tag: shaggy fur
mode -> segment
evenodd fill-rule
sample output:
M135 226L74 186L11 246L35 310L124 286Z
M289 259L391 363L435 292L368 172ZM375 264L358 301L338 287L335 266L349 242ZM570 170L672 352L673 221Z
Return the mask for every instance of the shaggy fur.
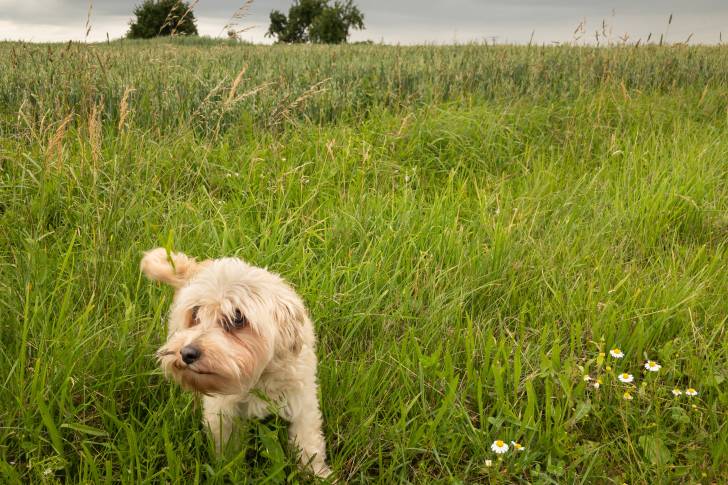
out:
M325 443L321 428L322 420L317 397L315 338L313 325L299 296L280 276L250 265L236 258L225 258L199 262L181 253L171 253L171 262L164 247L147 251L141 262L141 269L150 279L167 283L176 289L169 317L168 341L157 352L160 364L166 375L179 383L183 388L203 393L204 419L220 452L231 435L233 416L261 418L274 412L290 422L289 433L291 443L300 450L300 463L322 477L328 476L330 471L325 462Z

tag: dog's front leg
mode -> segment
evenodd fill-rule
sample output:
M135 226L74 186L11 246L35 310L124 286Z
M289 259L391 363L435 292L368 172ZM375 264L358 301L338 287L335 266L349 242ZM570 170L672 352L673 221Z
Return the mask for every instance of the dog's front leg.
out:
M214 440L216 451L221 454L230 437L232 430L234 418L238 415L238 400L230 396L203 396L204 420Z
M316 396L315 387L310 396L304 397L305 404L299 410L298 414L291 418L289 430L289 439L293 447L300 450L300 461L302 466L311 468L315 475L322 477L327 477L332 473L325 461L326 457L325 442L322 430L322 419Z

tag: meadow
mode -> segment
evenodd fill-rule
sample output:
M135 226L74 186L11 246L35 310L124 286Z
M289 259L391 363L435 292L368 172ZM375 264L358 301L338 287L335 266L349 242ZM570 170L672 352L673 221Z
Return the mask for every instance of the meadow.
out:
M239 449L218 459L205 433L197 398L163 379L153 355L163 340L171 290L143 279L137 266L143 250L162 245L202 258L233 254L284 275L304 297L317 328L321 399L330 463L341 483L726 483L728 459L728 48L678 45L550 46L255 46L199 39L93 44L0 44L0 476L5 483L307 483L285 444L286 424L275 420L245 423ZM490 446L500 439L510 448L497 455ZM650 359L662 366L655 372L644 367Z

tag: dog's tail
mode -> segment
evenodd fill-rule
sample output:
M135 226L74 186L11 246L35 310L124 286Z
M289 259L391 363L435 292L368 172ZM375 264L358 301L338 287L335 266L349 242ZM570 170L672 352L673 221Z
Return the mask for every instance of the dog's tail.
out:
M160 247L145 252L140 264L140 269L149 279L165 283L177 288L184 286L189 279L201 269L205 266L205 262L199 263L193 258L181 253L168 253L165 248Z

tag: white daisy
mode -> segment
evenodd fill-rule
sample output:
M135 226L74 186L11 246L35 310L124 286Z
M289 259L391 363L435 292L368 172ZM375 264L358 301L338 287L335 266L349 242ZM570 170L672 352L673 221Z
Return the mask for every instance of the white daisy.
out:
M645 369L651 372L656 372L660 370L661 369L661 365L655 361L650 360L645 363Z
M514 441L511 441L511 445L513 446L516 451L524 451L525 449L526 448L519 443Z
M502 454L507 452L509 448L509 447L504 441L500 440L497 440L492 443L491 448L496 454Z
M627 373L623 373L618 375L619 382L620 381L624 383L629 383L633 382L634 378L635 377L631 374Z
M685 394L688 396L697 396L698 394L698 392L693 388L688 388L687 390L686 388Z
M683 394L681 390L677 388L676 388L671 391L674 396L679 396Z
M609 351L610 355L614 358L620 359L624 357L624 354L621 349L620 349L616 347Z
M632 395L628 392L624 392L623 397L624 401L625 400L631 401L633 399Z

